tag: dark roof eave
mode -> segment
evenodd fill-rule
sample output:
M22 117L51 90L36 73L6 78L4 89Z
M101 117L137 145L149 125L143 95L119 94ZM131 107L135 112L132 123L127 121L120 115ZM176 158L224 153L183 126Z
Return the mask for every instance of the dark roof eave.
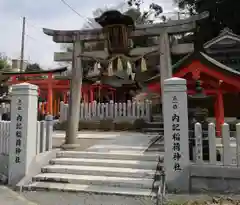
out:
M240 76L240 72L233 69L223 64L212 58L206 54L202 52L194 52L187 55L172 66L173 73L175 73L179 71L183 66L187 64L194 59L197 60L204 61L207 63L209 63L216 68L221 69L222 71L232 75L239 76ZM149 83L158 80L159 80L160 83L160 74L157 75L152 77L143 82L147 83L147 82Z
M236 34L229 30L230 29L224 28L226 29L222 30L220 34L214 38L205 43L203 46L205 49L209 48L209 47L218 42L222 39L226 37L227 39L227 37L232 38L238 41L240 41L240 36Z

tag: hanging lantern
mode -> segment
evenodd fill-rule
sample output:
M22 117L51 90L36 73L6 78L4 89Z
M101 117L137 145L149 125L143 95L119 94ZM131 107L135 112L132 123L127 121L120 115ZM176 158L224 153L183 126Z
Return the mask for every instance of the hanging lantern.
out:
M102 69L101 68L101 64L99 62L97 65L98 70Z
M94 65L94 73L95 73L99 72L101 68L101 64L98 62L97 61Z
M134 73L131 74L131 79L134 80L135 80L135 78L136 74Z
M97 72L98 68L97 61L94 65L94 72Z
M104 13L99 17L94 20L103 27L103 31L106 41L108 52L110 56L114 54L126 54L126 56L129 52L129 36L134 27L134 23L132 18L129 16L121 14L119 11L113 10L111 10Z
M130 62L128 60L127 63L127 74L130 75L132 74L132 66Z
M141 60L141 71L143 72L147 71L147 68L146 61L143 57Z
M123 70L123 66L121 58L119 57L117 61L117 69L118 71L122 71Z
M113 76L113 62L111 60L108 66L108 76Z

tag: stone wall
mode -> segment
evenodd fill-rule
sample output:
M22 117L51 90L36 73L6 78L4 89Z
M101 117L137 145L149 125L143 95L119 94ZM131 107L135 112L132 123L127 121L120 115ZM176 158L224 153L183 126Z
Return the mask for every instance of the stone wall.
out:
M208 192L229 193L239 193L240 189L239 190L240 180L240 174L239 169L238 167L224 166L217 166L213 165L211 166L193 165L191 166L190 167L190 191L193 192Z

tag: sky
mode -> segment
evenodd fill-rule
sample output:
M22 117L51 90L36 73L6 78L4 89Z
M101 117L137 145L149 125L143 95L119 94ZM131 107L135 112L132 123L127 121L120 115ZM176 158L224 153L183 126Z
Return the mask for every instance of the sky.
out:
M26 16L26 22L25 49L24 59L32 63L38 63L45 69L53 69L59 67L59 64L53 61L53 53L61 50L60 44L57 44L52 41L51 37L47 36L42 32L42 28L61 29L65 30L76 29L81 29L86 22L86 19L93 17L93 11L97 9L97 8L112 7L119 5L124 1L120 0L64 0L81 15L81 17L68 8L61 0L0 0L0 53L3 53L11 59L20 59L22 22L22 17ZM164 12L168 13L174 11L174 6L171 0L145 0L144 2L143 9L147 7L150 3L157 3L163 7Z

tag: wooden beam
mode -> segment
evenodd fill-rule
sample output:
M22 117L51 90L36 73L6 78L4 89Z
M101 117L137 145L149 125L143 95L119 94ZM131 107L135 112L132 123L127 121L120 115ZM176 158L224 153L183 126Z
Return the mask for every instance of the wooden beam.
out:
M190 53L194 51L194 44L192 43L187 43L185 44L178 44L172 45L171 49L171 53L177 55L181 55Z
M160 46L153 46L151 47L141 47L132 49L132 50L130 53L131 55L136 56L140 56L145 55L152 52L152 55L159 55L160 50L159 47ZM192 52L193 52L194 48L193 44L176 44L178 45L173 45L171 49L171 52L176 55L181 54L186 54ZM68 61L72 61L72 52L55 52L54 55L54 61L61 62ZM105 51L93 51L89 52L84 52L83 55L86 56L92 57L93 56L97 58L106 59L108 55ZM88 60L89 58L86 57L82 59L84 60Z
M149 24L137 25L135 30L131 33L130 37L147 36L159 36L162 32L166 32L169 34L176 34L188 32L193 31L196 27L196 21L206 18L210 15L207 11L202 13L183 20L171 20L166 23ZM44 28L43 31L45 34L53 37L53 41L57 43L73 43L73 42L78 40L85 41L96 41L103 40L104 38L102 31L102 29L76 30L55 30Z

